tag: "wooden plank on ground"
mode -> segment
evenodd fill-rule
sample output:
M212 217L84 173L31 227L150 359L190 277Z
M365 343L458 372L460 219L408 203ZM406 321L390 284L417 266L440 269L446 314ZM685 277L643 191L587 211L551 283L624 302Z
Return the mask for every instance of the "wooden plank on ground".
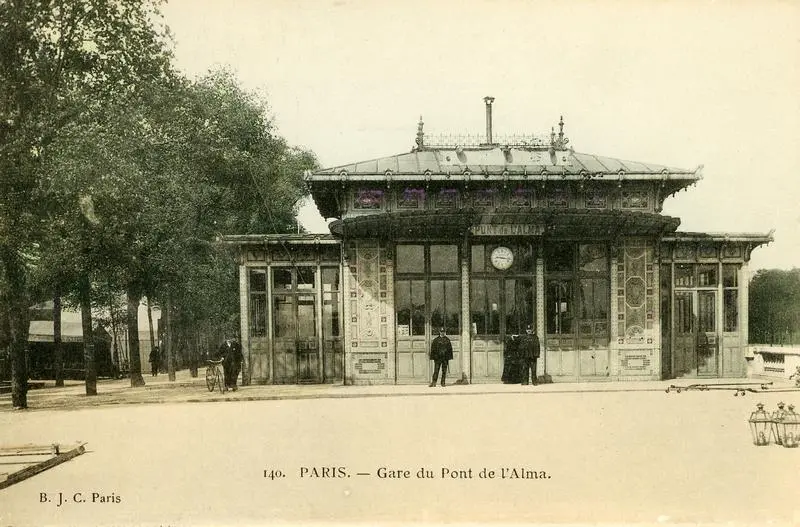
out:
M43 446L29 445L21 447L14 447L0 448L0 456L5 456L4 464L11 464L23 467L10 473L0 473L0 489L5 488L78 456L85 452L85 442L72 445L64 446L56 444ZM31 461L32 458L23 456L41 456L47 455L47 459L36 461Z

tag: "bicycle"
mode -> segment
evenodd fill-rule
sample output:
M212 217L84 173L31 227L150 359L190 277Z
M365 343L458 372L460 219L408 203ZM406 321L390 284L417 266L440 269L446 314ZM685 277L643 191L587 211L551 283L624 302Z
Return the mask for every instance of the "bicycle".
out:
M221 359L217 361L208 359L207 361L208 365L206 371L206 382L209 392L213 392L216 387L220 393L224 393L227 389L224 382L224 378L221 367L223 360Z

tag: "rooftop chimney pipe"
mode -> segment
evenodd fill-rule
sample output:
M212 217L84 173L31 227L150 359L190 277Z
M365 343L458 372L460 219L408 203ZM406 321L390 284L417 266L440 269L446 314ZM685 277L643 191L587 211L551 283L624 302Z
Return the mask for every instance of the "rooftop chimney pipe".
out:
M486 140L487 144L493 144L492 137L492 104L495 98L487 95L484 99L486 106Z

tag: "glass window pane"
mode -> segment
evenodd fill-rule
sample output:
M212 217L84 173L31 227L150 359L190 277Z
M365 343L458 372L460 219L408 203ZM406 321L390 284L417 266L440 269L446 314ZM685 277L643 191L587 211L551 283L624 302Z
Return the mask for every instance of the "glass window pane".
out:
M688 292L675 293L675 329L678 334L683 334L692 333L694 326L694 315L692 303L692 294Z
M321 269L322 295L322 312L323 338L340 337L340 328L339 287L340 273L338 267L325 267Z
M486 299L485 280L481 279L471 279L470 300L470 317L472 325L471 331L475 334L481 335L486 334Z
M710 265L697 265L698 285L700 287L717 286L718 282L717 273L718 275L718 267L715 263Z
M593 279L594 291L594 320L604 320L608 319L610 307L610 298L609 281L605 279Z
M425 271L424 264L424 247L421 245L396 245L396 268L398 273L422 273Z
M698 294L699 305L698 322L698 330L701 332L712 332L716 331L716 320L715 311L716 303L715 298L716 296L714 291L699 291Z
M445 327L445 319L446 315L445 308L445 293L444 282L440 280L431 280L430 284L431 292L431 329L434 334L440 327Z
M578 312L581 319L590 320L594 319L594 295L593 280L589 279L580 280L579 297L579 310Z
M724 331L729 332L734 332L738 331L738 290L734 289L729 289L724 291L724 315L725 323Z
M323 291L339 291L340 287L339 283L340 281L339 267L327 267L321 269L321 278Z
M573 271L573 244L560 244L558 245L551 245L546 248L545 265L548 271Z
M250 328L249 332L252 337L262 337L266 336L266 294L251 294L250 299L250 311L249 318Z
M690 264L677 264L675 267L675 287L694 287L694 265Z
M298 305L298 313L297 317L298 335L299 338L312 337L316 335L315 307L314 295L298 295L297 301Z
M723 287L738 287L738 265L723 265Z
M456 245L430 245L430 256L431 272L438 273L456 273L459 271L458 248Z
M295 338L296 330L296 318L294 310L293 295L275 295L273 301L274 335L278 338Z
M487 334L494 335L500 335L500 295L499 280L486 280L486 292L488 312L487 315Z
M396 284L395 295L395 299L397 323L397 332L398 336L409 336L411 324L411 285L410 281L404 280L398 280Z
M505 333L507 336L513 334L520 335L520 308L515 304L515 299L517 287L516 280L512 279L505 279Z
M323 338L337 337L340 336L339 321L339 296L338 292L333 292L325 291L323 294Z
M445 325L447 334L459 334L461 330L460 324L461 294L460 281L456 280L449 280L445 282L445 314L446 312Z
M415 280L411 282L411 303L412 307L411 320L411 336L425 336L425 282L420 280Z
M266 292L266 269L250 269L249 275L250 283L250 292Z
M562 280L550 280L547 286L546 321L546 331L550 334L569 334L572 330L572 285L570 281Z
M515 249L514 270L520 273L535 273L535 261L533 247L529 244L520 244Z
M297 286L298 290L305 290L314 289L315 285L315 279L316 269L312 267L297 267Z
M506 326L505 331L506 335L513 334L521 334L525 332L527 325L534 324L533 289L533 282L528 279L509 279L505 281L506 311Z
M486 258L485 255L485 245L472 245L471 250L471 268L472 272L481 272L485 271Z
M288 290L292 290L292 274L291 269L285 268L273 268L273 291Z
M598 244L581 244L579 247L579 262L580 270L586 272L608 272L608 266L606 246Z

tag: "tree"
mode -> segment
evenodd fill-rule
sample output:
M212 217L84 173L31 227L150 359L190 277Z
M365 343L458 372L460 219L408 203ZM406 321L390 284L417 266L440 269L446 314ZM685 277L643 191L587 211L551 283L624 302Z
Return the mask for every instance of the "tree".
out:
M122 2L111 0L2 0L0 4L0 173L4 174L0 182L0 265L5 281L2 297L6 304L12 367L12 403L15 408L27 408L27 376L25 361L28 327L28 308L31 302L29 277L32 258L38 250L43 233L48 227L48 176L41 168L41 156L64 128L87 112L102 106L106 100L136 92L145 81L162 76L169 65L170 54L166 44L165 29L154 25L158 15L157 2L150 0L130 0ZM80 97L86 93L93 93L93 98Z
M774 344L795 343L796 335L800 334L800 268L796 268L789 271L774 269L767 269L758 270L750 282L749 291L749 333L751 342Z

